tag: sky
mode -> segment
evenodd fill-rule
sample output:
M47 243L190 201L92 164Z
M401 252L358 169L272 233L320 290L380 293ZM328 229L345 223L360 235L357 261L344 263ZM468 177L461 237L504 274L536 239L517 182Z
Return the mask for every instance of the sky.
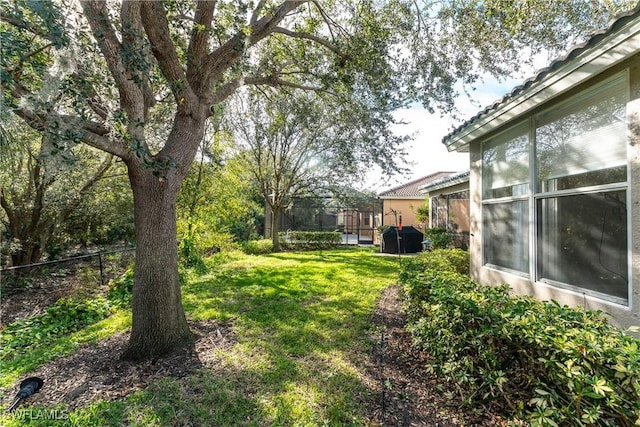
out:
M447 116L441 117L439 113L431 114L419 105L409 109L401 109L395 112L396 118L401 119L408 124L394 128L394 132L400 135L407 135L414 134L415 138L406 145L407 151L414 159L414 164L409 166L409 173L389 177L378 170L370 171L363 188L379 193L385 190L433 173L443 171L459 172L469 169L469 153L448 152L441 140L454 129L477 114L486 107L493 104L526 80L536 75L537 71L548 66L555 57L544 51L533 56L531 64L520 64L522 68L513 77L499 80L490 75L482 75L482 80L477 83L475 90L466 95L461 86L456 88L461 95L455 99L456 106L459 111L459 119L455 120Z
M484 82L478 85L477 89L471 94L471 98L464 95L460 96L456 99L456 105L460 112L460 120L455 120L448 116L441 117L439 113L432 114L417 104L414 108L397 110L396 118L401 119L408 124L395 127L394 131L400 135L414 134L415 138L406 145L407 151L415 163L409 167L410 171L406 174L389 177L383 175L378 171L372 171L367 178L365 186L377 193L384 190L439 171L457 172L469 169L469 160L468 153L448 152L441 139L463 122L469 119L488 106L494 103L524 81L526 77L510 79L500 82L490 77L485 77Z

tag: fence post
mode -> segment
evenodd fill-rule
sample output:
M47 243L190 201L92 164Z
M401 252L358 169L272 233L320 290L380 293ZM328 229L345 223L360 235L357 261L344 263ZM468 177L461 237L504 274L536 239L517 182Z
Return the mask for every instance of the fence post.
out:
M102 258L102 254L100 251L98 254L99 262L100 276L101 282L101 286L104 286L103 269Z

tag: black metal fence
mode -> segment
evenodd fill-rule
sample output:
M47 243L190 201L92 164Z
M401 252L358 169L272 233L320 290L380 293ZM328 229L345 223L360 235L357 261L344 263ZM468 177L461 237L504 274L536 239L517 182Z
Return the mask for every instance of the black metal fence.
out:
M109 280L123 273L133 260L135 253L135 247L131 247L113 250L92 252L62 259L0 269L0 294L5 297L29 288L54 289L61 286L72 277L79 281L78 285L84 288L103 287L108 284Z

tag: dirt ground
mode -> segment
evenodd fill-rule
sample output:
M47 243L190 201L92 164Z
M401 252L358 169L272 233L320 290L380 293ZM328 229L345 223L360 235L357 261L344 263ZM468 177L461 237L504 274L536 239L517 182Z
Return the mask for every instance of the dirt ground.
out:
M193 347L182 349L158 360L136 363L120 360L119 355L123 352L129 337L128 333L117 334L96 344L85 346L72 354L41 366L32 374L47 379L46 392L37 393L28 399L28 403L39 403L45 405L65 404L74 410L99 400L110 401L120 399L136 391L145 389L151 382L168 377L180 379L201 368L213 369L217 366L216 361L215 350L230 348L237 341L229 322L191 322L190 325L197 338ZM13 400L16 390L0 389L0 406L5 407Z
M371 391L363 400L367 411L367 417L372 425L393 426L502 426L507 422L487 410L482 416L472 409L461 407L459 402L446 397L448 385L424 370L426 355L412 348L410 335L404 329L405 320L401 307L398 286L393 286L383 291L371 319L373 325L370 340L375 343L370 352L357 361L363 368L363 379ZM231 322L191 322L191 328L199 336L192 348L184 349L159 360L136 364L119 360L117 356L122 353L129 334L117 334L99 343L83 347L70 355L42 366L32 374L48 379L46 393L39 393L29 398L29 402L47 405L66 404L72 409L80 408L98 400L114 400L123 398L133 392L144 389L152 382L165 377L183 378L199 368L216 369L215 350L231 348L236 342ZM8 407L15 395L16 389L0 389L0 407ZM20 306L20 312L29 311L28 307Z
M373 423L385 426L507 426L506 420L486 409L480 415L472 408L461 407L461 401L446 397L450 387L442 380L424 370L428 356L412 347L412 338L404 328L406 320L401 308L401 301L398 286L392 286L383 291L372 317L372 322L376 327L376 335L371 337L377 342L367 361L367 374L375 380L371 387L376 390L375 397L367 406L369 410L369 418Z

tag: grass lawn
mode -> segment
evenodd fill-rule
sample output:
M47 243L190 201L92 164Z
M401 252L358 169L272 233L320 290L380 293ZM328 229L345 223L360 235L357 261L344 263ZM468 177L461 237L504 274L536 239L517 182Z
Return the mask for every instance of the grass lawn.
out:
M102 401L67 414L67 420L31 419L30 425L116 426L121 425L144 426L187 425L200 426L235 425L241 426L302 425L365 425L363 402L369 392L363 380L360 361L365 357L371 343L366 339L370 315L381 290L397 280L398 258L375 256L371 250L352 249L317 252L272 254L263 256L242 256L215 266L206 275L191 275L183 286L183 301L189 320L217 320L230 322L237 340L233 346L216 350L220 366L213 370L200 369L183 379L164 378L145 389L113 402ZM18 375L27 374L18 367L0 373L0 383L14 382ZM0 415L0 425L25 425L25 419ZM123 328L128 325L119 318L116 323Z

